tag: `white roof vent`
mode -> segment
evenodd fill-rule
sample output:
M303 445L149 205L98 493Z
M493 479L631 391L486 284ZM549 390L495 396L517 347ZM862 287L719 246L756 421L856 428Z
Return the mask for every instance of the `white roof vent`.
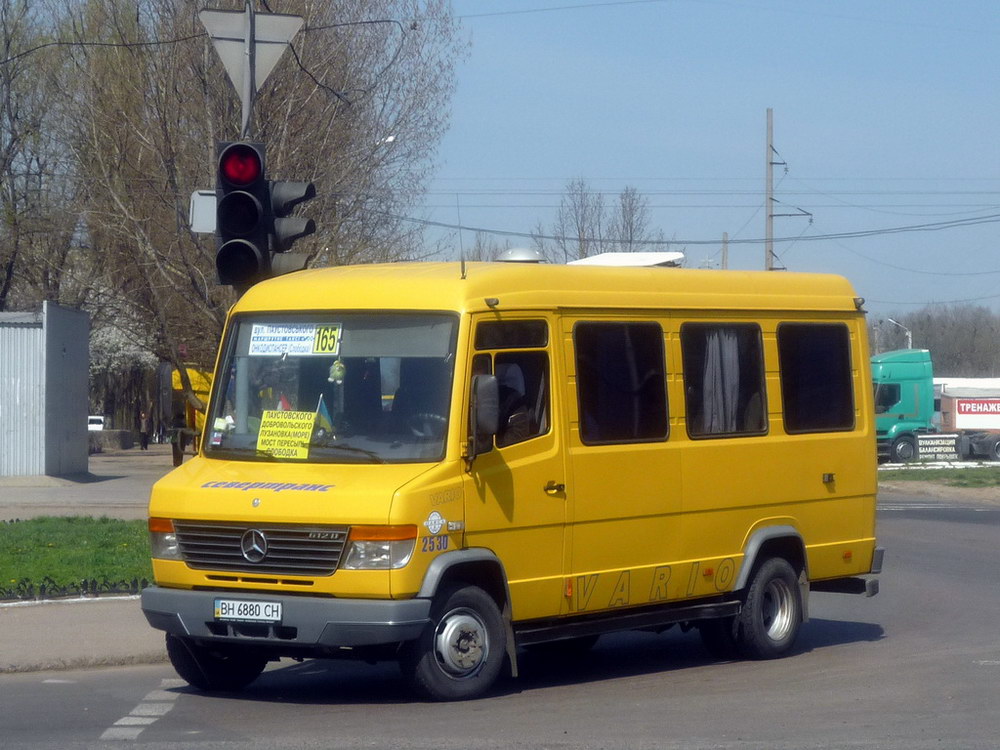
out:
M679 267L685 256L683 252L609 252L586 257L578 260L570 261L567 265L587 265L628 267L651 266Z
M545 262L544 257L538 252L532 249L526 248L510 248L499 253L496 259L498 262L519 263L540 263Z

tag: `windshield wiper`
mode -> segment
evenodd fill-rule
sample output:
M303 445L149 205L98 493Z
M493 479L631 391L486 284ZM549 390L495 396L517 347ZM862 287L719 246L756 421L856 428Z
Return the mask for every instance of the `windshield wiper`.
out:
M315 441L310 444L310 448L329 449L341 450L349 452L361 454L371 459L372 463L385 463L385 460L377 452L347 444L335 442L319 442Z

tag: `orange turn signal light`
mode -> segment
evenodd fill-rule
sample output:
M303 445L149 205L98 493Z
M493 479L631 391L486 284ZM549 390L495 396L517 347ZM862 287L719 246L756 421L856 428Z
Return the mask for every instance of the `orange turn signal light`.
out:
M371 526L352 526L349 535L349 541L403 541L415 539L417 535L417 527L413 525L373 525Z
M173 521L171 519L161 518L154 518L150 517L148 521L148 530L152 533L166 533L170 534L174 533Z

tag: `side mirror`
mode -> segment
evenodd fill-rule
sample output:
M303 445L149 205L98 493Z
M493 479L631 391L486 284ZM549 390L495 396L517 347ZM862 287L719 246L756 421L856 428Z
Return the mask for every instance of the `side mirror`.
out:
M470 425L469 454L469 460L492 449L493 438L499 430L499 388L497 378L492 375L475 375L472 382Z

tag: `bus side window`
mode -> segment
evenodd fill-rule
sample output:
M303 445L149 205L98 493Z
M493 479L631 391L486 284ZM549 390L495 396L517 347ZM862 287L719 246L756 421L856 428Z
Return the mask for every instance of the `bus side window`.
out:
M495 373L498 379L500 394L500 429L496 441L497 447L505 447L544 434L548 430L549 377L548 354L543 351L503 352L495 356Z
M754 324L685 323L681 327L681 341L685 388L687 395L686 411L688 432L691 437L725 437L766 434L767 430L763 351L760 328Z
M782 323L777 328L780 373L785 429L790 433L850 430L854 428L854 399L852 386L849 330L844 324ZM896 383L896 397L886 408L898 401L899 391Z
M668 429L663 331L659 324L650 322L580 322L574 328L581 442L588 444L658 441L667 439Z

